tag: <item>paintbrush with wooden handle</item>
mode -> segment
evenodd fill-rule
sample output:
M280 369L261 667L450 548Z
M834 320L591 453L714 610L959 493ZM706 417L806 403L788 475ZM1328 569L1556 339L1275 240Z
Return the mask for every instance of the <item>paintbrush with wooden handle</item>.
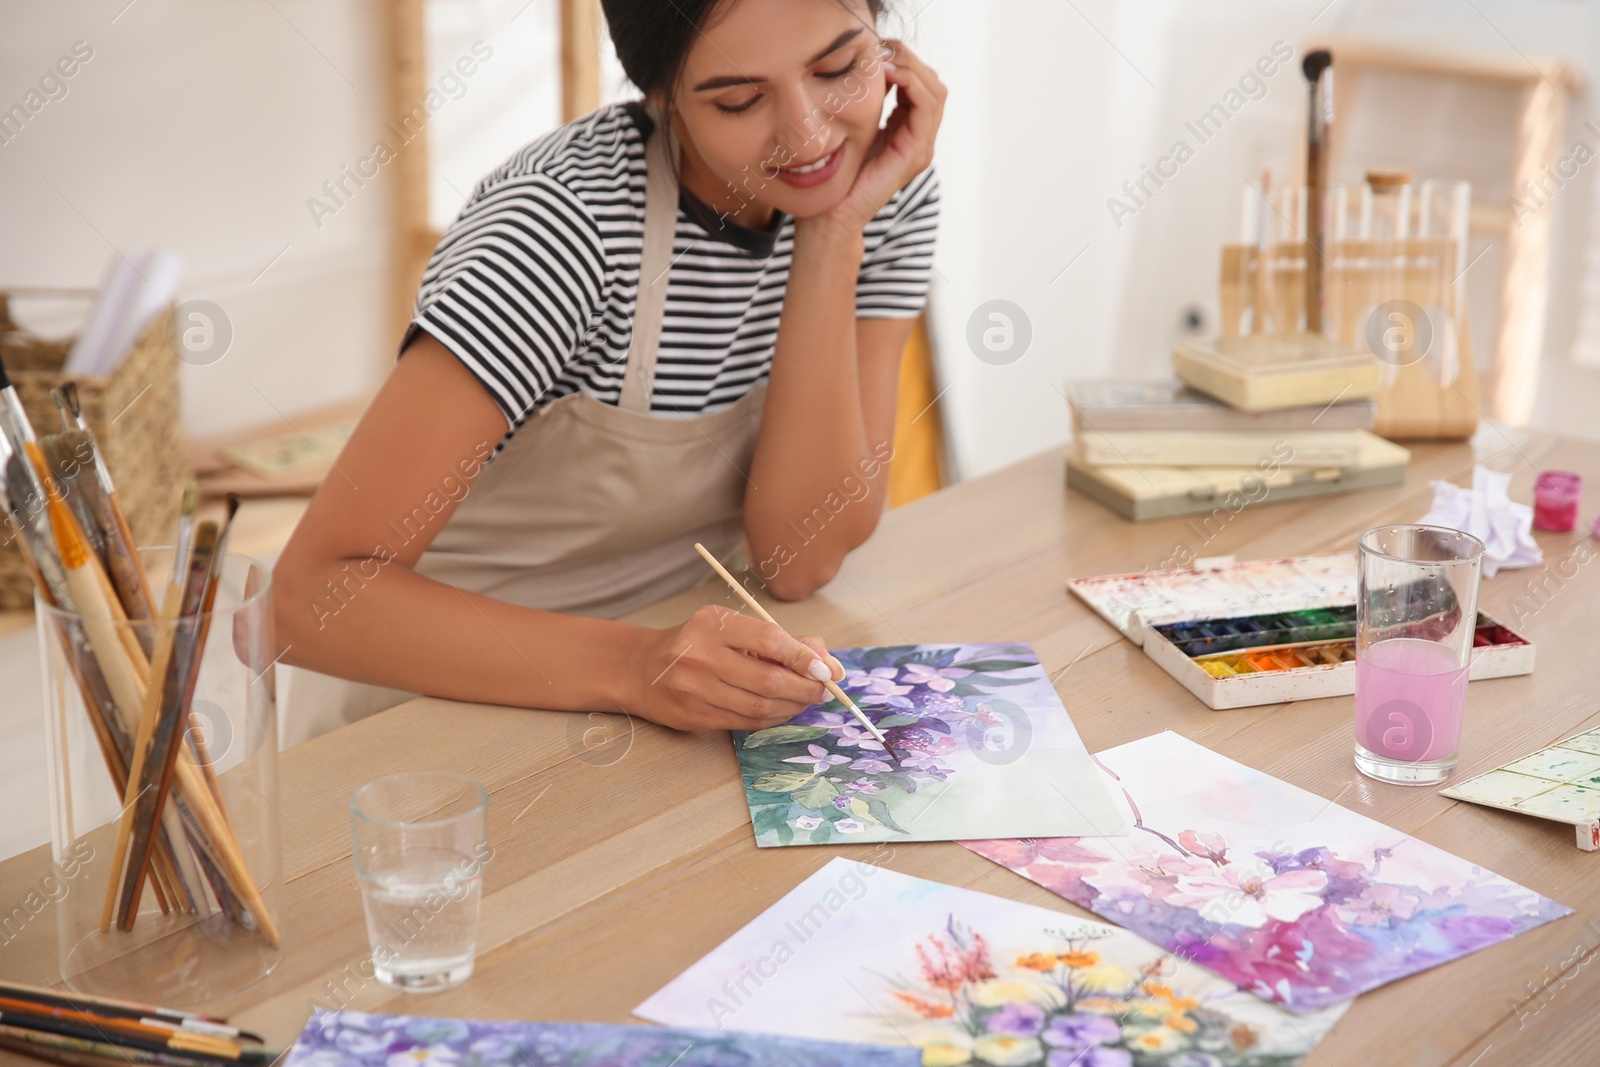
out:
M734 592L760 617L781 630L781 626L715 557L701 544L697 542L694 547L697 552L725 581ZM899 765L899 758L890 746L884 733L869 719L836 682L831 680L822 681L828 692L853 714L870 734L881 743L888 755Z
M67 432L63 436L83 466L92 474L99 491L87 494L87 503L95 517L105 542L106 565L127 615L134 619L149 619L155 616L155 607L149 579L137 550L137 546L97 440L82 412L75 383L68 381L52 391ZM141 636L149 629L140 627ZM153 649L146 647L147 657Z

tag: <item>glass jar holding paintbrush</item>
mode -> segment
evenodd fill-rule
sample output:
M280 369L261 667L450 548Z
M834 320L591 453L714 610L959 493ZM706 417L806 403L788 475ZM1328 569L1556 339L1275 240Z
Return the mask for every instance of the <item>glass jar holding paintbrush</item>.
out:
M9 535L18 541L35 581L37 624L44 668L53 870L46 888L53 901L62 980L78 993L140 997L185 1007L217 999L261 979L282 955L275 901L281 876L277 829L276 732L269 574L259 563L225 551L235 502L222 520L196 519L193 487L186 495L175 547L137 550L95 443L67 394L60 395L63 431L36 436L12 391L0 377L0 474Z
M153 583L158 613L156 619L119 620L112 588L94 593L89 552L64 547L60 555L73 607L62 607L36 594L37 621L45 674L53 853L64 893L54 907L62 979L76 991L106 995L139 994L180 1007L193 1007L249 985L269 973L281 956L276 898L281 878L277 824L276 723L270 634L269 571L251 559L229 553L217 558L217 526L200 523L175 573L176 550L156 547L140 554Z

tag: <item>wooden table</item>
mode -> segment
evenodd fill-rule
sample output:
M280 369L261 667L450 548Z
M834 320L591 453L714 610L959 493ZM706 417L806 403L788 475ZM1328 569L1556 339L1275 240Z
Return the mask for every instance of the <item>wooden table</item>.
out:
M639 720L416 701L287 751L281 762L284 958L276 972L246 995L211 1005L287 1048L314 1005L502 1019L628 1021L632 1008L838 853L879 860L890 868L1079 915L1088 914L951 842L851 848L755 849L736 762L726 734L680 735ZM1307 1065L1580 1064L1600 1058L1600 966L1589 965L1600 939L1600 856L1577 851L1570 828L1362 779L1351 766L1352 703L1349 697L1219 712L1208 709L1063 589L1068 577L1137 570L1169 558L1183 543L1198 554L1252 558L1346 549L1368 525L1417 519L1429 506L1431 478L1467 483L1475 457L1514 472L1513 497L1529 501L1537 469L1573 469L1600 486L1600 445L1487 428L1472 445L1419 445L1403 486L1249 509L1211 532L1185 518L1133 525L1063 486L1062 455L1050 452L895 510L819 596L771 609L792 632L824 634L834 646L941 641L1032 641L1092 752L1168 729L1481 864L1577 909L1577 913L1464 959L1361 996ZM477 973L457 991L424 997L393 995L362 975L368 949L351 861L345 799L359 783L391 770L436 767L469 774L488 786L490 842ZM1600 567L1579 533L1539 536L1547 562L1485 581L1482 605L1532 636L1540 647L1535 675L1472 684L1460 774L1482 771L1600 721L1595 630L1600 614ZM0 974L45 983L56 977L54 927L46 912L0 947ZM46 871L44 848L0 864L0 905L20 900ZM639 621L667 625L728 591L712 583L639 613ZM1592 518L1600 499L1592 488L1582 516Z

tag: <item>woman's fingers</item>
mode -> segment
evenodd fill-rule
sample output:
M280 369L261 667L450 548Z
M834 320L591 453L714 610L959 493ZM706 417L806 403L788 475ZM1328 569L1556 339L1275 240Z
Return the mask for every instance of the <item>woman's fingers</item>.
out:
M724 619L720 633L731 648L750 650L771 663L787 668L802 677L820 681L832 677L832 666L823 658L819 658L817 651L789 635L779 627L763 620L741 615L730 615Z
M884 43L889 46L891 54L885 58L885 63L891 70L910 71L920 76L938 100L942 101L947 94L947 90L933 69L902 41L888 38Z
M832 681L842 681L844 674L842 664L828 651L826 643L822 637L815 635L799 635L795 638L818 654L819 658L832 669Z
M723 716L718 724L727 728L754 730L788 722L810 705L806 702L774 698L760 695L737 684L716 678L709 683L703 698L706 704Z
M934 140L941 121L943 102L920 72L905 67L890 73L891 80L899 89L905 100L895 110L895 118L904 114L903 124L895 131L891 146L902 152L913 162L918 172L932 161Z
M655 680L642 690L652 711L646 715L665 725L686 729L720 728L754 730L788 721L807 707L828 699L821 679L843 677L843 667L829 654L821 637L792 638L775 624L712 606L704 608L675 630L664 631L651 658Z
M788 668L763 658L752 658L740 655L730 648L724 657L713 659L711 665L720 680L751 695L754 700L791 705L790 717L809 705L824 701L827 697L826 691L819 681L800 675ZM758 705L749 709L750 714L767 715L768 709ZM813 656L808 648L807 657Z

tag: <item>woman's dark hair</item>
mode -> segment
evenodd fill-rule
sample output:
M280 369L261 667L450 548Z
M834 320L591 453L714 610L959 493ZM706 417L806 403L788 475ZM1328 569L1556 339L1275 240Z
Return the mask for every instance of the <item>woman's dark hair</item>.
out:
M602 7L620 63L629 79L645 94L660 92L670 103L673 90L696 36L708 28L715 11L727 0L602 0ZM880 16L889 0L864 0L874 20Z

